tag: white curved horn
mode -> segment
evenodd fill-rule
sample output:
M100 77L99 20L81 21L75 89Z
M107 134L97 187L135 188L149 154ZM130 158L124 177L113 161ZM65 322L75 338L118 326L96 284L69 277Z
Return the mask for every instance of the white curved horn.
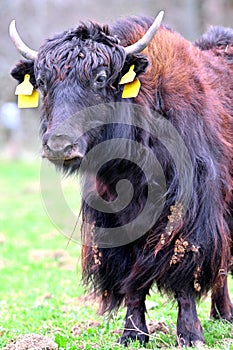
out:
M35 60L38 54L38 52L29 48L22 40L19 35L16 28L16 24L15 20L12 20L9 27L9 34L11 38L11 39L19 53L26 59Z
M150 43L154 37L156 33L160 27L162 21L164 16L164 11L160 11L153 23L144 36L135 43L129 46L125 47L125 51L127 55L129 54L133 54L142 52Z

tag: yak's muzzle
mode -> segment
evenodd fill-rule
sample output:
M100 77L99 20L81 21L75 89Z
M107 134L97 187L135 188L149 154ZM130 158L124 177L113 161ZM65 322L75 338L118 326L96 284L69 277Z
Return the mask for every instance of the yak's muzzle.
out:
M66 160L70 160L76 158L83 158L86 151L87 145L85 139L80 138L77 142L74 142L70 136L58 133L54 133L49 135L51 136L45 134L43 138L43 148L42 157L48 159L52 161L57 161L61 162Z

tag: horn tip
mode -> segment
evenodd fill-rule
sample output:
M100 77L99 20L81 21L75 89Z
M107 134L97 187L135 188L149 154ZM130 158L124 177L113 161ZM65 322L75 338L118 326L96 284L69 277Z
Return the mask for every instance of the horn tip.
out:
M25 58L29 60L35 60L37 56L38 52L27 47L25 43L23 42L18 33L16 27L16 22L14 18L10 23L9 28L9 35L18 52Z
M165 12L166 11L162 10L158 13L157 18L158 18L161 23L165 14Z
M12 20L11 21L9 27L15 26L16 24L16 20L14 19Z
M11 21L9 25L9 32L11 35L12 31L16 28L16 20L15 19L11 20Z

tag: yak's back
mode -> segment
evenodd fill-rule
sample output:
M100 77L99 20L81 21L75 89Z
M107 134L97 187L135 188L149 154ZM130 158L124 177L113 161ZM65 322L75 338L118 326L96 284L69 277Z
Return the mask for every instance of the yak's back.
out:
M215 27L210 27L209 29L200 39L195 42L195 45L199 47L201 50L205 51L209 50L213 52L216 56L221 56L229 63L233 63L233 29L225 27L217 26Z

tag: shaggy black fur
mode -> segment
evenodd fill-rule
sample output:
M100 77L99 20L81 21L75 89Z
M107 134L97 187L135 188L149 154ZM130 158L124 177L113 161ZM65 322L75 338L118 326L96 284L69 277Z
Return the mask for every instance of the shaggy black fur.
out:
M178 305L177 340L180 345L189 346L204 341L201 326L196 313L195 301L212 288L212 303L211 316L230 320L233 315L233 308L228 294L226 276L230 261L232 221L232 210L230 205L232 201L233 99L232 58L233 30L214 27L193 45L176 33L162 26L147 50L142 54L126 56L123 46L129 45L139 39L151 25L151 19L133 17L119 21L110 27L92 23L82 24L76 28L57 35L43 44L35 62L21 61L12 71L12 76L21 81L26 73L34 68L31 80L43 93L43 108L41 134L45 155L55 163L59 163L65 172L73 173L78 171L83 158L79 157L68 159L66 155L56 160L51 155L51 136L55 135L57 143L61 133L70 140L72 147L79 147L86 154L104 141L116 139L129 140L144 145L144 150L139 154L140 166L129 160L136 157L134 147L124 147L121 142L104 150L111 158L99 170L94 180L88 182L88 186L96 185L100 197L110 204L117 199L117 183L123 179L129 180L134 187L134 194L130 203L116 214L107 214L93 208L91 195L82 202L83 228L83 281L102 296L103 311L117 309L124 301L127 307L125 330L120 341L126 345L130 339L136 339L145 344L150 337L139 332L138 328L147 333L145 318L145 298L154 284L177 299ZM122 227L140 215L148 199L150 187L157 197L158 206L163 200L163 211L155 223L148 216L147 232L140 237L140 226L134 226L133 232L125 231L125 237L136 235L134 241L115 247L109 247L112 238L107 228ZM138 98L123 101L121 97L123 87L118 83L133 63L142 85ZM177 146L173 132L174 128L182 139L192 167L189 174L182 173L188 156L179 150L180 168L175 164L172 152ZM158 186L159 178L154 181L149 150L157 157L166 181L166 193ZM111 122L103 127L100 120L101 113L109 114ZM89 174L95 173L97 158L87 165ZM135 126L135 104L139 106L140 126ZM188 206L184 208L183 201L190 189ZM149 208L156 213L155 201L149 201ZM122 157L115 156L116 149L124 152ZM142 169L144 164L149 171L146 177ZM86 107L95 106L89 114ZM186 180L181 180L181 172Z

